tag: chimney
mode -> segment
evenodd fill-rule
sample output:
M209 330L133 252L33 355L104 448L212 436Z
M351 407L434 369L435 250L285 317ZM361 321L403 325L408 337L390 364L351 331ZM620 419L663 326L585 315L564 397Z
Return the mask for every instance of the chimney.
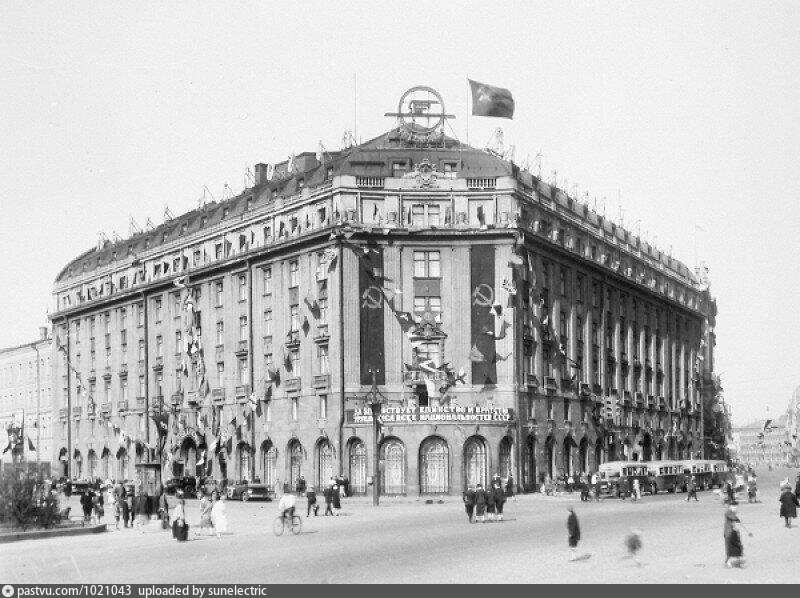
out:
M255 164L255 182L257 186L268 181L267 174L267 165L263 163Z
M49 332L49 331L48 327L44 326L40 327L39 326L40 340L47 340Z

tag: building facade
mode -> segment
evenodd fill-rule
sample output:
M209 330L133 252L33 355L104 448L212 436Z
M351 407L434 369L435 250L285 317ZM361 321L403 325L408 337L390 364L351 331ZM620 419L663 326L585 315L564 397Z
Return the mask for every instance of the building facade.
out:
M779 465L791 463L792 450L788 426L788 415L783 415L774 420L757 420L747 425L733 428L733 435L737 458L740 462L753 465L763 464L768 465Z
M256 165L255 185L233 199L207 205L122 242L102 244L68 263L54 284L57 309L51 316L59 352L55 363L58 415L55 452L70 462L73 475L132 478L149 465L162 466L162 475L205 474L221 479L257 479L277 487L304 477L319 486L338 473L348 477L355 492L367 492L376 456L369 392L377 392L383 401L378 446L379 483L382 494L455 493L498 472L532 489L543 477L594 470L605 460L702 456L702 396L713 375L713 299L688 268L508 160L444 136L441 128L405 123L401 114L398 126L371 141L334 152L304 153L278 165Z
M800 465L800 387L797 387L793 393L787 412L787 446L790 450L790 463L796 466Z
M42 327L39 340L13 347L0 349L0 443L4 450L0 458L1 467L21 466L31 471L39 471L49 476L51 469L56 469L52 461L53 450L52 439L52 405L54 399L52 381L53 366L51 361L52 341L47 327Z

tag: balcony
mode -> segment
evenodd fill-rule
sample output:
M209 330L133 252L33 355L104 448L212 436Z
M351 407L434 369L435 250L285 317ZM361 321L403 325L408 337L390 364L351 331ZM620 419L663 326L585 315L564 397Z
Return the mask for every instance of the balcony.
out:
M654 395L648 395L647 398L647 404L649 408L653 408L655 406L656 402Z
M561 381L561 388L563 391L567 391L572 389L573 387L573 383L571 378L562 378Z
M64 420L68 419L69 412L68 408L62 408L60 409L59 410L59 419Z
M245 384L243 385L239 385L235 387L235 397L238 399L247 398L250 393L250 384Z
M638 391L635 394L635 399L637 406L643 406L644 404L644 396L642 392Z
M191 406L197 406L199 402L198 392L194 391L186 391L186 399L187 403Z
M100 404L100 411L101 415L106 415L106 416L110 414L112 409L112 405L111 402L105 402Z
M329 325L326 323L322 324L318 324L316 332L313 340L320 341L325 341L329 339Z
M110 380L112 376L112 370L111 366L108 365L104 367L104 369L103 378L106 380Z
M96 417L96 405L93 403L91 403L87 405L86 412L87 417L93 419Z
M119 400L117 404L118 409L118 413L122 413L128 411L128 401L126 400Z
M325 389L330 387L330 374L321 374L313 376L312 384L315 389Z
M216 363L220 363L224 362L224 345L218 345L215 347L215 351Z
M144 410L146 402L146 397L136 397L136 407L140 410ZM153 397L154 405L160 405L164 398L160 395L156 395L158 396Z
M284 387L286 392L291 392L300 391L302 386L301 378L297 377L296 378L292 378L285 380Z
M249 345L247 340L239 340L235 352L236 355L240 357L242 356L246 356L248 352Z
M119 376L122 377L126 377L128 374L128 367L127 363L124 363L119 365Z
M531 373L525 373L525 382L527 387L535 389L539 387L539 383L538 379L536 375Z
M555 378L549 377L545 377L545 388L550 391L556 391L557 389L557 383Z
M94 368L93 368L89 370L88 376L88 380L91 381L95 381L96 379L96 372Z
M287 348L294 349L299 347L300 343L300 335L299 330L294 330L289 332L288 332L286 336L286 340L285 344Z
M221 404L225 402L225 388L216 388L211 390L212 400L214 404Z
M72 414L74 418L78 419L82 417L83 411L83 407L81 406L73 406L72 409Z
M183 396L182 392L176 392L171 395L170 403L174 406L178 406L182 404L183 400Z
M153 362L152 368L154 371L158 371L163 370L163 356L156 356L154 359L154 364Z

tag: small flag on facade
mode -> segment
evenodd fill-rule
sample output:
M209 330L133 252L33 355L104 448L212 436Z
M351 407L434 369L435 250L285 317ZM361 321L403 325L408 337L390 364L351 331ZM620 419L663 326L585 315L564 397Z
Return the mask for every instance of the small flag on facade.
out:
M492 86L468 79L470 85L472 97L472 116L484 116L513 119L515 105L513 97L511 93L508 89Z

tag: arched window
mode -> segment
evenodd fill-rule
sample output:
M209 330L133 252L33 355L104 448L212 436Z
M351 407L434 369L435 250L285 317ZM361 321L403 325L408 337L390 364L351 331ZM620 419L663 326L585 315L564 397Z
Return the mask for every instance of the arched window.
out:
M302 446L298 440L294 439L288 444L289 468L289 478L287 482L292 489L303 474L302 470L303 456L303 451Z
M572 475L574 472L573 467L572 450L574 443L574 441L570 435L564 439L562 449L563 455L564 475Z
M360 439L353 439L350 444L349 451L349 471L350 487L353 493L366 493L367 487L367 463L366 446Z
M263 483L275 489L277 468L277 450L270 441L265 441L262 445L263 475Z
M588 439L584 436L581 440L579 447L579 468L581 473L587 473L589 470L589 456Z
M504 479L508 479L512 474L512 441L510 437L506 436L501 440L499 450L499 475Z
M536 455L536 437L532 434L527 437L525 448L525 453L523 461L523 483L526 490L531 491L536 491L536 487L538 482L537 478Z
M550 479L554 480L556 476L557 471L556 459L557 455L555 454L558 452L554 450L555 441L553 437L549 436L545 443L545 448L547 467L547 474Z
M109 467L110 453L109 449L107 447L102 450L101 456L101 474L104 480L112 477L112 472Z
M596 440L595 447L595 470L599 470L599 465L604 462L604 448L603 441L602 437Z
M433 493L447 493L449 489L449 451L446 443L442 438L432 437L423 441L420 448L420 490L422 494Z
M88 467L87 470L88 478L92 479L96 478L98 474L97 467L97 456L95 450L89 450L87 457L87 463Z
M74 454L74 468L73 477L76 479L82 479L84 474L83 465L83 458L80 452L76 450Z
M384 462L381 474L380 490L382 494L405 494L405 463L404 446L402 442L394 437L384 442L381 448L381 458Z
M129 460L127 450L123 448L120 448L117 453L117 470L118 480L122 481L127 479L128 471L128 466Z
M195 442L191 437L187 436L182 442L180 450L180 459L182 463L183 469L180 475L192 475L196 472L197 451Z
M321 440L317 446L317 487L322 488L328 483L328 480L334 476L334 469L333 448L328 440Z
M473 437L468 439L464 446L464 467L465 481L466 485L475 487L479 483L486 487L488 480L488 467L486 445L482 437Z

